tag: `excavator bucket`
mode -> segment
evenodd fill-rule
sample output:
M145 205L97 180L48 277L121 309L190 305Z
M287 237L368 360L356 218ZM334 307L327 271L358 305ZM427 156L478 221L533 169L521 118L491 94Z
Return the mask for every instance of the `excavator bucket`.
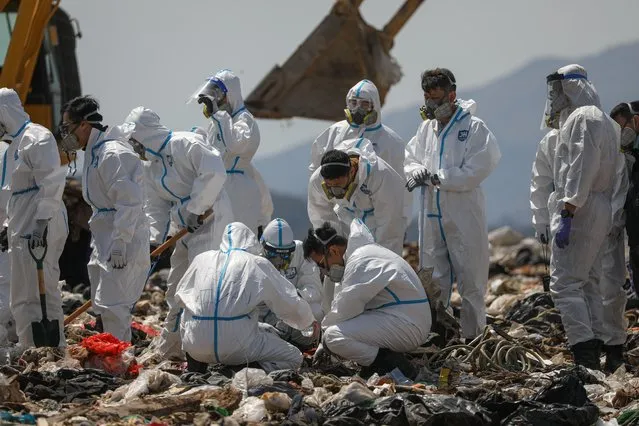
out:
M379 91L382 106L390 87L400 81L402 74L399 66L390 54L394 37L424 0L407 0L381 31L366 23L359 12L359 7L364 0L337 0L329 14L315 29L282 66L275 66L245 100L245 104L256 117L278 119L301 117L336 121L342 119L345 106L345 97L349 89L364 77L374 82Z

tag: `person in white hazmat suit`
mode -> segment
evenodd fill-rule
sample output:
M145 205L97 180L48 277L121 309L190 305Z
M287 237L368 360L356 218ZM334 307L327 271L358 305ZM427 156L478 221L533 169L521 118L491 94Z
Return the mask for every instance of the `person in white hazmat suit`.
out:
M404 180L397 172L375 153L369 140L362 138L342 141L334 148L323 155L320 166L311 176L308 187L308 213L311 224L315 227L321 227L324 222L328 222L344 236L348 235L352 219L361 219L371 230L376 242L399 255L402 254L406 219L403 211Z
M111 334L122 341L131 341L131 310L141 295L150 266L149 253L149 226L143 210L144 200L144 176L143 165L129 142L133 129L132 125L108 127L103 125L97 100L88 96L81 96L70 101L63 107L63 120L60 131L61 137L61 147L64 151L73 152L81 149L85 151L82 180L83 199L92 207L92 215L89 221L92 253L87 267L91 286L92 309L99 315L98 329Z
M492 172L500 162L501 154L495 137L482 120L475 116L476 104L473 100L463 101L456 98L456 83L453 75L448 69L439 68L422 73L422 80L425 102L422 112L425 119L406 148L405 171L409 189L422 185L427 185L425 208L427 217L425 221L423 258L425 267L433 267L433 279L440 283L442 304L448 309L455 277L462 302L460 318L462 335L468 342L481 334L486 324L484 293L488 278L489 250L484 196L481 184Z
M613 226L604 243L603 252L602 274L599 284L604 308L602 320L603 324L601 334L606 354L606 371L615 371L623 362L623 345L626 339L624 320L626 294L623 288L625 281L625 257L623 239L624 213L623 208L628 186L628 177L625 156L619 153L612 208L613 215L612 220ZM536 231L536 237L542 245L550 242L550 200L555 187L554 181L556 162L556 150L559 134L558 129L551 129L539 143L532 171L530 203L532 212L533 225ZM550 246L551 252L558 249Z
M260 237L264 227L271 220L273 205L270 193L261 175L253 165L252 160L258 149L260 142L260 134L258 124L253 116L244 105L239 78L231 70L223 70L210 77L193 95L189 101L195 100L203 105L203 115L210 120L207 132L207 142L222 154L228 176L225 185L234 214L234 220L244 223ZM260 200L259 209L256 204L256 200Z
M280 218L275 218L265 228L261 239L262 253L285 278L293 284L302 298L309 303L316 321L321 322L324 316L322 305L322 286L319 273L315 263L305 258L303 252L302 242L294 239L292 229L286 221ZM282 338L298 347L305 349L309 348L314 344L312 336L304 336L299 330L295 330L277 317L270 309L266 308L260 315L260 322L266 323L275 327Z
M2 163L6 173L12 176L4 181L3 190L12 192L7 205L10 267L10 308L15 321L20 346L25 348L34 346L31 322L40 322L42 318L36 263L28 249L48 247L43 264L48 320L58 320L60 337L59 346L66 346L63 328L63 314L58 280L60 273L58 261L63 250L68 231L66 209L62 200L66 169L61 166L57 144L53 135L47 128L31 122L16 92L12 89L0 88L0 140L11 141L5 156L11 160Z
M257 362L267 372L282 369L298 369L302 363L302 354L297 348L283 340L274 333L262 329L258 324L259 305L263 303L282 320L295 329L302 330L314 325L315 334L319 335L319 326L315 321L310 305L298 295L294 286L279 273L268 260L260 256L261 248L253 232L245 224L234 222L227 226L219 250L211 250L197 256L178 285L175 298L182 311L180 329L184 350L187 354L190 370L206 371L206 365L200 364L217 363L235 366Z
M8 156L10 145L6 142L2 141L0 144L0 168L1 172L0 183L0 222L2 229L0 232L0 346L17 340L15 324L10 308L10 261L8 240L7 215L8 202L11 195L10 184L12 165L12 157Z
M548 205L551 236L554 245L551 255L551 275L550 290L556 307L558 308L575 363L594 369L600 369L599 357L603 335L603 306L599 283L601 272L603 245L612 225L612 203L618 159L620 131L613 120L601 111L599 98L583 67L575 63L561 68L556 72L547 76L548 95L541 128L557 128L559 137L556 144L553 170L554 190L550 196Z
M146 213L157 230L164 230L163 237L155 243L163 241L170 227L187 229L190 233L178 241L171 257L171 269L168 276L166 298L169 308L162 333L156 343L164 356L182 358L179 333L179 308L175 302L174 295L178 283L197 254L219 247L225 226L234 220L231 205L224 187L226 176L224 165L218 151L206 145L201 136L191 132L173 132L161 124L159 115L143 106L133 109L125 121L136 125L131 138L144 147L146 157L150 162L150 173L152 180L147 187Z
M311 229L303 245L305 257L312 259L334 282L341 282L340 289L322 323L324 331L323 341L316 361L325 350L368 368L366 372L377 372L383 374L397 367L408 377L414 379L416 371L401 353L413 350L426 342L431 328L431 318L429 302L421 282L413 268L400 256L376 243L371 232L361 220L356 219L351 222L348 240L342 236L328 223L315 230Z
M309 168L311 175L320 165L323 154L339 145L343 140L356 139L363 137L371 141L375 153L387 163L399 174L403 177L403 170L406 142L389 127L383 124L381 118L381 103L378 90L374 83L365 79L359 82L348 91L346 98L345 120L334 123L314 140L311 150L311 161ZM412 194L405 190L404 195L405 216L407 220L406 227L409 226L412 215Z

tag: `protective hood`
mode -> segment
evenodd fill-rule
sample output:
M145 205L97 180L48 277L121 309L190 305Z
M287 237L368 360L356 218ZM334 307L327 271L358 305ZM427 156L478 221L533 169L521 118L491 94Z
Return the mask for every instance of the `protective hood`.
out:
M219 72L214 76L223 82L227 89L227 98L232 110L234 115L238 111L243 107L244 107L244 103L241 91L240 79L233 72L229 70L223 70Z
M208 136L206 131L204 128L197 126L195 126L191 128L190 132L197 134L201 136L206 140L207 136Z
M571 103L571 107L575 108L592 105L601 108L600 100L594 85L588 79L586 70L581 66L577 64L571 64L561 68L556 72L563 77L562 84L564 92L569 98Z
M381 123L381 103L378 90L374 83L365 79L359 82L349 90L345 100L348 106L348 99L355 97L368 100L373 103L374 109L377 113L377 119L374 124L370 124L368 127L375 127ZM354 127L360 127L354 124L350 125Z
M240 222L233 222L226 226L220 247L221 251L226 252L233 250L243 250L255 255L259 255L261 251L261 247L259 244L255 235L247 226Z
M477 110L477 104L474 100L470 99L469 100L457 99L457 102L464 112L470 113L471 115L475 115Z
M374 150L374 148L370 140L362 137L355 139L349 139L342 141L335 146L334 149L345 152L349 154L355 154L359 155L361 159L365 159L373 167L377 162L377 155Z
M348 240L347 248L345 254L346 261L352 254L357 249L367 245L375 243L374 237L368 227L359 219L354 219L351 223L350 228L350 232Z
M18 95L13 89L4 88L0 88L0 122L5 128L7 132L7 136L16 137L25 124L29 120L29 116L25 111Z
M294 235L292 229L286 221L280 218L276 218L269 223L264 229L262 236L262 240L272 247L281 249L295 247Z
M142 144L145 148L155 152L159 152L171 131L166 127L160 123L160 118L156 113L149 109L140 106L133 109L124 122L135 124L135 129L131 137L135 139Z

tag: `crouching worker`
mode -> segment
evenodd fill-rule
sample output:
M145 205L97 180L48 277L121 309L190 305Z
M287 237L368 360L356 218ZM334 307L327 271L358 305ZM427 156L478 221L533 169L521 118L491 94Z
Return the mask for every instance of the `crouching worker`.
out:
M262 255L271 262L276 269L289 281L293 284L300 296L309 303L315 319L321 322L324 315L322 307L322 288L319 271L314 262L310 261L303 256L302 241L294 240L292 229L286 221L280 218L276 218L267 225L260 240L262 247ZM314 341L313 336L305 336L302 332L291 327L281 320L269 309L261 306L260 322L266 323L275 327L280 337L305 351L313 346Z
M234 222L226 226L219 250L207 251L196 256L178 285L175 297L180 310L180 329L183 349L186 353L190 371L206 371L206 363L218 363L234 366L256 362L267 372L282 369L298 369L302 363L302 354L297 348L281 339L274 333L265 330L258 325L259 306L262 302L280 319L295 329L304 330L314 325L315 334L319 334L319 326L315 321L309 304L298 296L295 287L278 272L269 261L260 256L261 248L253 232L245 225L239 222Z
M322 324L324 331L323 343L316 353L316 361L327 351L364 366L362 374L376 372L383 374L397 367L408 377L414 378L416 372L410 363L401 353L413 350L426 342L431 326L430 306L424 290L416 273L404 259L390 250L375 243L372 234L361 220L355 219L350 226L350 233L348 241L327 223L314 231L310 230L304 245L304 256L313 260L330 279L342 283Z

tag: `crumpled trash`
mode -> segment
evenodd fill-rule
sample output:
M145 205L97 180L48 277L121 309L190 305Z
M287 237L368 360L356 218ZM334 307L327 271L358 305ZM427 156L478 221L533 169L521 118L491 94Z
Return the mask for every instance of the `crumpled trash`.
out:
M293 397L302 391L301 387L295 386L295 382L275 382L270 385L259 385L255 387L250 388L247 392L247 396L260 396L266 393L273 392L282 393L286 394L291 398Z
M273 384L273 379L266 374L264 370L253 368L244 368L235 374L232 380L232 385L243 392L247 392L249 389L264 385L268 386Z
M524 324L528 321L536 317L542 312L554 308L554 303L549 293L541 292L539 293L535 293L516 303L510 310L506 316L506 320Z
M114 390L125 383L121 379L108 374L101 370L93 369L76 370L68 369L61 369L54 373L41 373L37 371L32 371L18 375L20 387L27 397L33 400L51 399L60 402L71 402L82 403L91 402L97 396L105 394L108 390Z
M304 396L303 400L307 404L318 408L324 405L325 402L333 396L331 392L326 389L322 387L315 387L312 395Z
M238 421L251 422L260 422L267 414L264 400L257 397L248 397L242 401L238 409L236 409L231 417Z
M20 390L20 385L16 375L12 378L8 378L0 372L0 402L8 403L19 403L26 402L26 397L24 393Z
M266 392L260 397L264 402L266 409L271 412L288 412L291 407L292 403L292 399L287 394L279 392Z
M8 412L4 411L0 411L0 421L14 423L36 425L36 417L31 414L26 414L14 415Z
M269 373L268 376L272 378L275 382L279 381L286 382L294 382L300 386L304 377L298 373L292 370L277 370Z
M596 405L589 403L581 407L577 407L559 404L544 404L522 401L515 412L502 421L501 425L508 426L522 425L539 426L576 426L591 425L598 421L599 415L599 410Z
M150 370L143 370L135 380L131 383L123 386L114 391L109 398L109 402L117 402L126 403L137 397L151 393L158 393L163 391L175 384L181 384L180 378L172 374L156 369Z
M180 378L182 384L189 385L197 386L204 385L213 385L221 387L231 382L231 379L221 374L216 372L209 371L206 373L188 372L181 375Z
M358 404L370 401L377 399L377 395L375 393L368 389L368 387L357 381L355 381L343 387L340 391L327 401L325 401L324 406L328 405L335 401L346 401L351 403Z

